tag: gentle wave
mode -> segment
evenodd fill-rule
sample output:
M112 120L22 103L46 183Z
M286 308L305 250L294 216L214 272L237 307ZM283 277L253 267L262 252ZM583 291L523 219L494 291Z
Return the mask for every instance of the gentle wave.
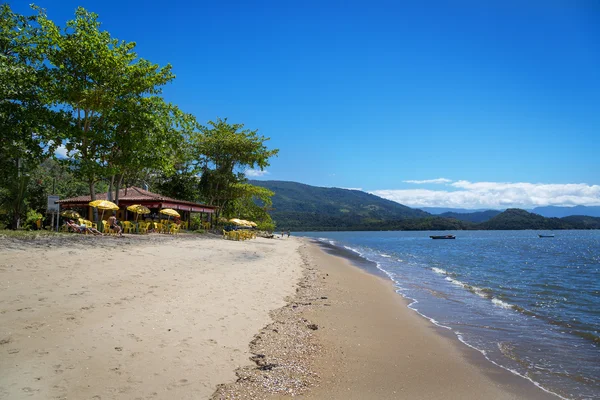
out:
M532 383L537 387L546 392L554 395L561 399L568 400L568 398L548 389L531 377L507 366L503 365L491 358L486 351L468 342L463 336L461 332L443 324L439 321L421 312L418 308L419 301L405 293L405 288L401 287L401 283L392 272L387 270L377 261L355 248L343 245L343 248L352 251L368 261L374 262L379 270L391 279L396 285L396 292L409 301L408 308L412 310L435 325L442 328L450 330L456 335L460 342L473 349L481 353L488 361L497 366L527 380ZM428 268L437 274L445 276L445 280L455 285L463 288L481 297L489 300L493 305L501 308L514 310L523 314L535 316L535 314L492 296L491 289L479 287L467 284L453 277L455 275L441 268L432 267ZM509 357L505 354L507 349L501 349L502 354L515 361L515 357ZM583 337L588 335L581 332L570 332ZM385 258L384 253L378 253L373 256L381 256ZM327 242L340 248L340 245L331 243L332 241ZM401 263L404 260L398 259Z
M509 309L514 309L515 306L511 304L505 302L501 300L496 298L492 298L492 303L502 308Z

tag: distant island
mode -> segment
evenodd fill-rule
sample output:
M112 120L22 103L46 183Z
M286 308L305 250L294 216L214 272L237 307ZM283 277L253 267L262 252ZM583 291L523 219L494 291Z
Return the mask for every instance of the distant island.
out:
M583 229L600 229L600 218L582 215L569 216L560 218L549 218L522 209L492 210L470 212L454 212L448 211L438 215L434 215L420 209L415 209L362 191L337 188L317 187L289 181L265 181L253 180L251 184L264 187L274 192L272 207L269 211L278 229L301 231L353 231L408 230L412 231L429 230L515 230L534 229L538 230Z

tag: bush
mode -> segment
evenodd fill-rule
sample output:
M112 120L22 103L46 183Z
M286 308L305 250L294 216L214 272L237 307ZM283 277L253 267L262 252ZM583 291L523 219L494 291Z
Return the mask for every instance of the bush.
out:
M32 209L27 212L25 223L24 226L25 229L32 229L30 228L38 229L37 222L43 218L43 215Z

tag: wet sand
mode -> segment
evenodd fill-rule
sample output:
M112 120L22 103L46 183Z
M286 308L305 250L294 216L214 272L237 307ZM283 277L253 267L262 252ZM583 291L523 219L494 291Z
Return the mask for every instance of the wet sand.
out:
M396 293L391 282L357 268L345 259L331 255L313 245L308 250L310 262L327 279L321 279L320 297L326 296L329 306L315 307L306 312L305 317L321 327L315 334L325 350L315 356L315 372L320 376L321 384L306 395L306 399L549 399L558 398L539 389L530 382L488 362L482 354L460 343L452 333L433 324L407 308L407 301Z
M305 267L305 274L293 301L281 309L271 313L275 322L262 329L250 346L256 364L237 370L237 381L221 386L212 399L278 399L293 396L308 399L557 399L527 381L489 363L480 353L465 346L446 330L436 326L407 308L407 301L396 293L391 282L354 266L349 260L327 253L317 245L306 240L300 250Z

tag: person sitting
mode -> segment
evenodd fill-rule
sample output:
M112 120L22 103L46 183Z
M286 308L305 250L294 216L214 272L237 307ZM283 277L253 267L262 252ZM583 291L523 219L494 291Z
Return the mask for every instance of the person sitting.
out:
M88 227L85 225L80 225L76 224L73 220L68 220L67 223L68 227L74 230L75 232L80 233L84 233L89 232L95 235L102 235L102 233L92 227Z
M122 228L118 225L116 217L114 213L113 215L109 217L108 221L110 229L112 229L120 236L122 236Z

